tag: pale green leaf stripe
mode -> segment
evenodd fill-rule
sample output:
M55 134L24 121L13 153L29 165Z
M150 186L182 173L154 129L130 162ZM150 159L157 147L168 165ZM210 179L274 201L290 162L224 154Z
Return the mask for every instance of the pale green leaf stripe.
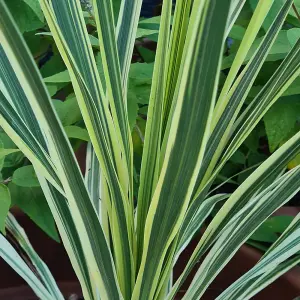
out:
M56 223L65 248L67 252L75 272L80 282L83 292L84 296L94 300L93 294L93 290L85 256L84 257L83 247L80 241L79 235L77 230L66 198L65 198L50 184L46 180L46 179L39 175L38 168L36 173L46 198L48 204Z
M95 153L90 142L87 147L86 166L85 183L89 192L103 229L107 239L109 239L111 234L109 226L109 222L108 218L111 213L109 207L111 207L111 201L106 180L103 175L101 171L99 163Z
M300 74L300 39L294 46L285 59L278 68L273 75L260 92L250 104L245 111L234 124L234 136L226 154L237 148L242 143L245 138L245 134L253 130L253 129L267 111L286 90L291 84Z
M6 225L7 229L12 235L17 242L19 246L21 246L31 261L34 265L39 275L47 289L51 294L53 298L59 300L63 300L64 298L57 286L56 282L45 263L41 260L37 253L35 252L30 243L25 232L11 213L9 213L6 221Z
M33 135L22 119L20 117L0 90L0 122L1 126L8 134L13 140L18 138L18 146L21 151L32 161L36 164L39 164L44 174L51 183L58 189L63 193L60 181L55 172L55 169L50 157L44 150L43 148Z
M8 96L7 99L10 103L16 110L20 116L30 129L30 130L34 132L37 139L45 151L48 152L46 145L43 138L41 130L37 123L36 118L33 113L31 109L28 108L28 101L24 92L21 87L18 83L17 78L15 74L3 49L2 45L0 45L0 83L0 87L3 93ZM19 101L14 101L9 99L15 99L19 99Z
M206 257L195 275L190 287L184 297L183 300L194 300L199 299L212 281L238 250L239 248L264 220L276 210L294 196L300 189L299 183L300 167L298 167L285 174L277 180L265 191L265 190L249 201L245 207L238 212L223 229L221 234L212 248Z
M127 83L130 66L136 35L141 8L143 0L122 0L121 3L118 20L116 31L117 39L117 43L120 66L122 77L122 85L124 90L128 89L127 88Z
M130 225L134 223L134 218L133 213L134 209L133 188L133 159L132 142L128 119L126 90L122 88L121 73L118 55L118 51L116 41L114 22L111 1L95 0L93 2L94 13L97 26L100 45L100 50L106 85L106 93L108 97L113 117L115 127L118 127L117 133L120 133L120 145L122 154L122 158L127 166L126 171L122 174L118 173L123 192L128 200L127 220ZM119 282L125 298L130 298L134 284L135 276L135 269L132 256L124 257L121 251L122 260L120 264L116 259L116 267L119 278ZM135 247L134 234L131 232L132 228L130 228L128 238L133 248ZM116 251L120 248L119 241L115 246ZM118 226L123 227L124 223ZM114 239L115 234L112 233Z
M115 132L111 131L112 121L110 114L108 112L108 104L102 86L97 68L90 44L89 43L88 36L82 15L80 5L77 0L72 2L68 1L63 2L55 0L50 2L54 10L50 9L48 2L44 0L39 0L53 36L63 58L68 68L69 74L72 80L79 105L93 144L96 150L97 156L99 155L98 150L100 140L104 139L107 144L105 147L109 149L111 155L113 155L113 141Z
M89 192L96 211L101 220L101 191L100 193L101 187L101 183L102 179L100 174L101 174L100 166L98 160L94 151L91 143L88 143L87 148L86 160L86 164L85 183Z
M2 116L8 121L9 119L13 127L21 126L20 131L22 131L23 140L27 140L28 144L30 143L30 148L42 162L44 166L57 185L59 184L59 179L55 173L55 169L49 155L41 130L31 109L28 108L28 100L22 88L18 82L15 74L3 49L2 45L0 45L0 95L1 99L0 103ZM35 138L32 137L34 131ZM14 101L13 99L18 99L18 101Z
M20 152L20 150L18 149L8 149L0 148L0 159L2 159L6 156L13 153Z
M1 58L0 62L3 67L2 69L4 77L10 79L6 81L6 86L9 87L8 93L11 98L11 103L14 104L12 99L17 99L15 107L22 116L22 122L17 120L14 116L12 124L26 122L30 130L28 133L29 139L28 137L27 144L31 139L34 140L36 136L39 143L46 146L46 142L30 106L26 96L15 75L4 52L2 47ZM61 196L53 187L52 189L53 199L59 198L60 204L59 202L60 209L64 212L60 214L66 220L63 226L58 226L62 237L66 236L62 232L63 228L72 228L73 237L63 238L63 241L80 282L83 289L84 294L92 296L92 290L90 286L88 271L77 232L75 229L73 221L70 215L69 209L67 205L66 199ZM52 198L51 196L50 201L47 192L46 196L49 206L53 206L51 202ZM74 243L73 250L69 250L70 248L69 243ZM39 147L33 145L33 150L38 150ZM81 252L76 261L76 253L80 253ZM57 212L52 210L53 215L57 214ZM27 126L23 125L26 131L28 130ZM58 225L61 221L56 220ZM7 113L7 109L2 111ZM55 178L57 178L56 174L54 173ZM17 130L18 134L21 131ZM48 149L43 149L48 152ZM40 180L46 181L42 178ZM0 105L3 103L1 100ZM35 137L32 136L34 133Z
M256 265L226 289L218 298L218 300L225 299L230 299L230 297L236 299L244 297L248 290L252 290L259 282L260 287L263 283L264 277L268 277L268 281L274 276L278 276L277 272L270 276L276 268L280 267L280 264L284 263L287 259L291 257L299 251L300 251L300 215L298 215L275 243L271 247L264 255ZM299 260L299 257L296 259Z
M172 26L172 30L170 39L170 43L168 51L168 57L169 61L167 79L165 95L164 103L162 135L164 135L168 120L171 109L173 97L175 92L177 81L179 74L180 67L183 55L183 51L186 38L190 15L192 1L190 0L177 1L174 14L174 20Z
M194 1L190 23L191 38L187 54L182 65L184 69L180 82L180 90L174 113L164 162L158 184L153 197L146 222L144 250L142 261L133 295L133 299L145 299L150 298L155 294L155 289L167 250L176 235L188 205L207 142L212 109L215 103L215 88L218 83L218 77L214 76L219 72L221 52L230 1ZM219 9L213 9L217 4ZM195 62L194 57L198 58Z
M259 71L261 68L265 59L279 32L288 12L293 1L291 0L287 0L281 9L256 52L231 89L227 96L229 100L212 133L211 134L208 145L197 181L197 191L194 191L194 197L198 195L203 187L210 178L211 174L219 159L228 140L229 134L235 120L241 108Z
M132 158L131 147L132 149L131 143L130 132L128 120L126 94L123 92L121 78L121 73L118 55L118 51L116 41L111 1L101 0L93 0L93 6L100 44L100 50L106 83L106 88L109 96L112 112L113 110L114 122L115 126L120 126L121 137L125 150L125 156L129 170L131 170ZM131 179L131 172L129 171L127 176Z
M114 129L108 107L108 103L103 94L98 72L96 68L94 59L89 42L79 2L77 1L66 1L62 3L56 0L51 0L56 17L53 17L53 12L45 0L41 1L43 10L45 14L52 33L61 50L70 73L75 91L79 96L79 106L84 110L83 116L102 170L107 179L113 203L114 224L112 227L114 231L112 235L114 246L114 255L118 276L121 280L123 292L126 285L125 278L130 278L135 273L130 270L134 270L132 254L133 232L133 222L130 222L130 208L121 187L116 171L120 167L121 173L124 163L121 159L121 154L118 147L118 141L114 140L110 144L110 139L114 139ZM79 65L81 70L79 74L77 67L69 53L75 53L75 60ZM55 20L59 20L60 29L64 32L65 42L60 31L57 27ZM114 150L118 157L113 160ZM86 64L82 65L85 56L87 59ZM86 80L87 84L82 80Z
M231 195L228 194L218 194L205 199L200 206L195 202L193 202L186 214L185 218L181 226L180 231L178 235L179 242L177 248L177 256L184 250L191 240L196 232L199 230L206 219L210 214L214 208L217 203L226 199ZM193 214L189 213L193 211Z
M168 65L167 52L169 43L172 5L172 0L166 0L163 4L158 42L156 53L149 103L145 136L143 149L143 153L140 176L140 184L138 193L137 216L137 266L139 266L141 261L143 250L145 223L149 208L154 191L158 181L160 162L159 164L160 153L163 107Z
M164 261L162 269L156 289L154 299L156 300L161 299L165 299L170 290L171 289L166 290L167 287L173 283L169 281L172 277L173 267L173 262L174 258L173 254L176 252L177 238L175 238L172 242L167 252L166 258ZM163 298L158 298L162 295L163 293Z
M0 234L0 256L19 274L27 283L33 290L38 297L45 300L56 300L47 290L26 264L20 256L16 251L5 238L4 236Z
M216 169L206 185L205 189L207 189L227 161L240 146L264 115L271 106L286 90L300 73L300 40L290 52L271 78L269 80L262 90L247 108L234 124L231 135L233 136L232 140L223 155ZM200 198L203 193L204 188L197 197Z
M35 111L39 124L47 136L47 141L52 158L56 161L59 174L68 199L73 216L76 220L76 226L79 232L81 242L85 244L85 252L90 273L102 287L101 293L113 299L119 299L119 291L116 281L110 280L115 277L115 273L111 255L104 235L96 214L84 184L81 174L70 145L60 125L40 76L36 67L16 28L10 19L3 1L0 2L1 26L1 35L3 43L3 47L25 92L31 106ZM20 140L16 139L13 141L18 145Z
M256 8L248 26L242 41L239 47L234 60L221 91L220 95L216 104L214 111L213 127L216 125L226 106L230 98L226 97L236 77L249 50L252 45L257 34L261 26L273 3L273 0L260 0Z
M226 202L209 225L195 249L184 271L173 287L171 295L174 295L184 281L195 264L203 254L212 244L218 236L221 230L228 222L236 212L243 208L246 204L261 188L265 186L265 183L270 183L286 166L288 162L300 152L300 132L299 132L276 151L249 176L236 190ZM203 198L205 194L205 188L199 196Z
M247 0L232 0L232 1L230 9L229 15L226 32L225 35L227 37L231 29L239 15L246 1Z
M117 146L117 137L111 116L108 107L108 103L103 91L95 61L88 39L85 24L82 18L80 6L73 1L68 5L72 5L72 10L68 10L67 1L59 4L55 4L57 17L54 16L54 12L50 7L47 1L39 0L56 43L67 66L70 74L77 99L88 131L96 153L99 160L102 161L104 156L107 158L105 163L112 164L114 169L123 168L119 146ZM75 10L77 23L72 17L69 12ZM103 161L102 166L103 170L108 174ZM60 19L60 28L55 20ZM112 180L119 180L115 178Z
M235 299L242 300L251 299L251 298L266 287L272 283L281 276L283 275L294 267L300 264L300 255L295 256L295 257L288 260L282 263L268 273L266 273L258 279L254 281L254 283L249 286L241 297Z

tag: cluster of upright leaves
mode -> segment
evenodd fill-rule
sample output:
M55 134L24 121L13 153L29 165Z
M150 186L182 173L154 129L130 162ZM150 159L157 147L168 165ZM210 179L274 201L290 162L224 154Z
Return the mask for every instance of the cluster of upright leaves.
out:
M288 0L281 4L259 45L247 61L251 46L272 6L274 0L259 0L226 79L218 92L221 75L224 42L245 3L245 0L211 0L177 1L172 20L172 0L163 0L144 137L138 125L137 133L142 136L144 146L140 171L138 194L134 195L134 182L137 175L133 167L133 151L128 100L132 85L141 91L149 78L134 77L130 66L138 28L141 0L125 0L121 3L119 16L116 22L111 1L93 0L90 13L98 36L89 36L80 0L39 0L54 42L68 70L55 76L64 82L71 82L88 135L87 166L84 179L76 161L64 122L71 122L67 113L57 113L44 82L3 0L0 0L0 76L0 125L31 162L77 276L81 284L85 299L172 299L190 272L203 254L207 253L183 299L199 299L222 269L240 247L273 212L292 198L299 190L300 166L285 173L286 165L300 152L300 132L293 135L252 173L231 195L222 194L210 195L210 189L220 171L241 145L270 108L288 89L300 73L300 41L296 42L276 70L246 108L245 104L252 87L270 52L290 11L293 0ZM297 216L256 267L220 295L221 299L229 299L233 295L241 295L242 299L247 299L299 262L299 257L287 260L300 250L299 235L299 219ZM40 281L27 267L5 238L0 239L0 254L30 285L42 299L60 299L60 294L47 270L30 246L11 216L6 227L20 243L42 276ZM187 265L176 282L172 282L172 270L179 256L216 205L225 200L224 205L213 218L197 245ZM13 182L25 182L20 171L13 177ZM96 59L93 51L95 43L100 50ZM3 185L3 197L8 197L8 189ZM46 83L54 80L52 76L45 79Z

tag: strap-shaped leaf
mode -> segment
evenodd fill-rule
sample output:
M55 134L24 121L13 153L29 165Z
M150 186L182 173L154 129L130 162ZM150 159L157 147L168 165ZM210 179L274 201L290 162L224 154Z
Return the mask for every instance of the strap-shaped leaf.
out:
M182 64L183 70L181 78L179 78L180 88L172 121L170 133L167 144L166 153L157 187L154 193L146 222L144 249L142 261L133 295L133 298L147 299L153 296L166 253L178 230L191 196L192 191L201 163L211 120L211 111L214 105L216 96L215 87L218 81L217 75L220 66L221 48L224 38L225 26L230 5L230 1L218 2L218 9L212 9L217 5L215 1L194 1L190 23L191 36L185 58ZM197 56L197 60L192 59Z
M86 185L88 190L96 211L99 216L100 216L101 208L101 180L102 180L100 175L101 173L100 166L97 158L92 146L89 142L87 147L86 162L85 183Z
M166 84L168 65L167 51L169 43L172 6L172 0L168 0L163 2L159 36L156 54L149 102L143 152L140 176L140 183L138 195L137 216L137 263L140 264L143 250L145 223L153 194L158 181L160 162L159 163L162 131L162 117Z
M265 273L256 280L247 288L246 289L245 293L242 294L240 298L235 298L240 300L245 299L250 299L254 296L259 292L272 283L281 276L296 266L299 265L300 259L300 255L298 255L294 257L285 261L274 268L274 269L267 273Z
M109 110L108 103L103 91L87 33L79 1L66 1L62 3L56 0L51 1L52 9L47 2L43 0L41 2L44 13L53 36L59 48L70 73L75 93L79 102L82 112L83 117L102 171L107 181L112 201L112 212L113 216L112 225L113 232L112 237L115 251L114 255L118 278L121 280L123 293L126 287L125 278L132 278L134 271L134 266L132 250L134 241L132 216L133 214L132 208L129 204L126 193L121 189L125 184L121 185L122 178L128 181L126 170L126 164L124 159L122 159L119 142ZM132 284L129 282L128 286Z
M169 297L172 298L196 263L207 250L217 239L221 231L237 212L244 208L247 203L264 187L270 185L287 164L300 150L300 131L275 152L250 175L235 191L225 203L222 208L217 214L211 222L198 243L184 271L173 287ZM204 197L201 192L200 196Z
M227 194L218 194L213 196L212 196L204 201L199 207L198 203L194 202L189 209L181 227L180 231L178 235L179 242L177 248L178 248L177 257L183 251L192 239L194 234L199 230L206 219L210 214L214 208L217 203L224 200L230 196ZM187 214L191 211L195 212L193 215ZM195 204L197 207L193 207Z
M273 0L260 0L256 8L248 26L240 46L235 56L235 58L223 86L214 111L214 125L216 124L224 110L230 99L226 96L230 89L245 59L247 54L255 39L259 30L273 3ZM266 49L263 50L266 51Z
M64 299L63 295L62 295L57 286L53 277L48 268L38 255L34 250L31 245L22 227L18 223L17 221L10 212L6 221L6 225L7 229L14 238L18 244L25 252L35 267L43 283L51 295L52 295L53 299L62 300Z
M119 288L116 281L110 280L115 277L115 271L111 255L102 229L95 211L93 207L84 183L81 173L68 140L65 135L62 127L59 122L37 69L21 37L11 19L2 0L0 3L0 25L0 35L3 48L27 97L31 108L33 109L42 130L46 136L48 148L51 158L56 164L58 174L72 213L72 217L76 220L75 224L78 231L81 243L85 245L84 250L90 276L94 279L93 284L98 288L100 293L104 296L111 297L116 299L120 298ZM20 142L16 137L13 141L19 146ZM15 132L15 136L18 136L18 132Z
M217 111L214 110L214 114L212 131L201 169L197 181L197 185L198 189L195 193L196 197L210 178L210 177L228 141L231 130L254 81L266 58L267 54L270 50L279 32L292 4L293 0L287 0L284 4L262 42L251 60L235 82L229 93L224 95L227 99L221 99L220 108L217 104ZM218 115L220 110L220 116Z
M222 230L222 234L218 238L216 242L204 260L197 272L191 284L191 288L188 290L183 299L198 299L202 295L209 285L239 248L263 221L277 209L294 196L300 188L299 183L300 168L299 167L285 174L277 180L268 188L249 201L245 207L238 212Z
M299 215L294 218L294 220L280 237L268 250L257 264L235 282L219 296L221 299L233 294L239 297L250 293L252 295L259 291L259 287L261 288L273 281L285 270L293 266L299 259L299 255L285 262L284 260L299 251Z
M172 106L173 98L176 87L177 81L182 60L184 47L187 36L187 31L190 18L190 14L192 2L191 0L187 0L185 1L177 1L175 9L169 48L168 49L168 55L169 59L167 79L164 101L163 120L163 124L162 133L164 134L167 124L170 112Z
M247 0L232 0L231 6L230 8L229 17L227 25L226 35L227 37L231 29L239 15L239 14L243 7L246 1Z
M127 163L128 170L124 178L121 182L127 182L127 186L123 186L124 193L129 190L130 196L132 193L132 184L130 179L132 178L132 146L128 119L127 106L127 94L122 87L122 78L117 48L111 1L99 0L94 0L93 3L94 13L97 26L100 45L100 50L106 85L106 89L115 125L119 127L117 132L120 132L120 145L125 156L123 156Z
M51 294L44 286L32 271L26 264L17 252L5 238L4 236L0 234L0 255L28 284L39 298L47 300L51 300L58 299L51 295Z
M93 300L93 289L91 279L89 273L85 256L83 250L83 246L81 243L78 232L76 228L75 223L71 214L67 199L62 196L52 185L48 183L46 179L39 175L38 168L37 171L37 175L45 196L50 209L54 218L65 248L67 252L70 259L72 265L79 280L85 297L89 297Z
M295 262L299 261L299 255L289 261L285 261L297 253L300 249L300 217L298 214L280 237L263 256L257 264L245 274L242 276L225 290L218 298L218 300L225 299L248 299L250 294L256 293L264 287L265 283L269 284L277 278L283 271L288 269L295 265Z
M143 0L122 0L121 3L118 20L116 31L117 37L118 55L119 55L121 74L122 72L122 81L124 89L126 89L128 77L131 61L137 30L140 13Z

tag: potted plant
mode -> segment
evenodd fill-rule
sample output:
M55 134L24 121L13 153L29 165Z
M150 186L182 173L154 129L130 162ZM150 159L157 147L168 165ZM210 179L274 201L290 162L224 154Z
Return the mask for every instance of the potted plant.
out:
M294 134L264 162L230 195L210 195L210 187L224 165L239 147L266 112L300 74L300 42L296 42L285 59L244 112L242 108L248 93L294 1L288 0L282 5L257 50L240 73L241 67L252 43L273 2L262 0L258 4L219 96L217 92L224 41L245 1L215 0L177 1L171 30L172 0L164 0L150 96L140 174L137 179L133 165L133 154L127 102L127 81L141 5L141 0L122 2L116 31L110 1L93 0L86 8L96 21L101 57L100 66L96 64L79 0L40 0L40 4L54 39L67 68L89 137L85 179L81 173L71 146L37 68L4 3L0 0L0 38L1 89L0 98L1 112L0 125L31 162L54 218L62 240L82 289L84 299L173 299L193 268L198 266L193 278L182 299L199 299L241 246L268 216L292 198L299 190L299 165L287 172L281 171L300 152L300 132ZM300 262L299 219L297 215L288 227L256 265L218 295L217 299L248 299ZM15 219L10 215L6 218L10 200L9 187L1 184L1 230L5 234L4 225L26 254L25 262L4 236L0 235L1 255L21 276L41 299L64 299L62 294L46 266L36 254ZM181 254L217 203L224 201L223 205L211 221L193 251L179 277L173 280L173 268ZM136 198L133 186L139 186Z

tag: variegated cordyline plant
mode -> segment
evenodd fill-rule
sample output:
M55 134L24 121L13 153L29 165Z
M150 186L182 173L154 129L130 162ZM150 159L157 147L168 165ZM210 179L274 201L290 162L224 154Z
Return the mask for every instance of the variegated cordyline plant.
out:
M261 43L245 67L240 68L272 4L273 0L260 0L247 29L221 92L217 90L224 42L246 0L177 0L171 27L172 0L163 0L162 12L147 120L139 188L137 200L133 196L133 154L127 107L127 82L142 0L122 0L118 21L114 24L111 0L92 0L91 10L97 25L104 78L100 77L91 46L79 0L43 0L39 1L54 39L69 72L80 109L91 140L87 153L87 171L83 178L72 149L55 111L37 68L3 0L0 0L0 125L32 163L34 167L73 267L80 282L85 299L173 299L189 273L204 254L204 259L182 299L200 299L214 279L247 239L265 219L297 193L300 188L300 166L285 173L286 164L300 151L300 132L292 137L255 170L231 195L211 193L211 187L220 170L248 136L258 122L300 73L300 42L296 43L273 75L253 101L244 109L244 102L292 5L292 0L285 1ZM286 230L253 268L219 295L217 299L248 299L300 262L300 216L297 216ZM35 267L34 273L4 237L0 235L0 254L27 282L40 299L64 299L48 269L32 248L24 232L13 217L9 215L6 222L7 229L19 243ZM219 201L225 203L208 225L178 280L172 279L172 270L179 256Z

